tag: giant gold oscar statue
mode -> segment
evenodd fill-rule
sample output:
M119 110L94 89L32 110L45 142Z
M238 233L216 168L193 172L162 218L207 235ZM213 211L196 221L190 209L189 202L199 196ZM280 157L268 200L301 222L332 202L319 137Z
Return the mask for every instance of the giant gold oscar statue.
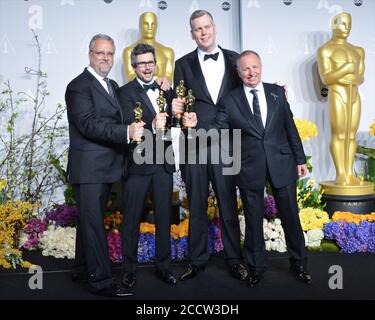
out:
M156 78L166 77L169 82L173 84L174 60L174 53L173 49L164 46L157 42L155 39L157 28L157 18L155 14L151 12L145 12L140 16L139 21L139 28L140 38L139 40L123 50L123 62L124 70L127 80L130 81L135 78L135 73L131 63L131 52L135 46L139 43L149 44L155 48L156 58L157 62L157 66L155 74Z
M363 48L348 43L347 39L351 30L351 17L349 13L343 12L334 17L332 21L332 38L318 49L317 57L319 73L323 83L328 86L328 104L330 117L331 131L331 140L330 149L336 171L336 177L334 181L329 181L321 182L325 194L332 195L350 196L373 195L373 184L359 179L354 175L353 166L357 146L356 141L356 133L359 127L361 108L361 102L358 90L358 86L363 83L365 67L364 64L365 53Z

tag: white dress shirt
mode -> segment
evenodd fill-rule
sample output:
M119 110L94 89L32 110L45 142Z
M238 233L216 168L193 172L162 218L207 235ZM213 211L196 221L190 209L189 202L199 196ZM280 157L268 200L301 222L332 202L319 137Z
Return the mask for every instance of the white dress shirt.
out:
M153 106L156 113L159 113L159 107L157 104L156 100L159 96L159 89L151 90L150 88L146 93L150 100ZM150 84L154 82L153 79L151 82L147 83L144 82L137 77L138 78L136 78L139 84L143 87L144 84Z
M202 71L208 90L213 101L216 105L223 78L225 71L225 62L222 50L217 46L212 52L205 52L198 48L198 57ZM212 59L208 59L204 61L205 54L214 54L218 52L219 52L217 61Z
M109 95L109 92L107 84L103 79L105 78L96 73L96 71L90 66L88 66L87 69L100 83L104 88L107 92Z
M253 100L254 96L251 92L251 90L255 89L257 94L259 103L262 121L264 128L266 124L267 114L267 105L265 93L264 89L263 84L261 81L255 88L251 88L244 85L243 86L246 97L251 109L251 111L254 116L253 107Z

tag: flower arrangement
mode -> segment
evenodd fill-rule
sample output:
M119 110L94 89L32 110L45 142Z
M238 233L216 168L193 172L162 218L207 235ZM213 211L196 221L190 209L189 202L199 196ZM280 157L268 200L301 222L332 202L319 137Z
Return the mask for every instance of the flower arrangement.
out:
M78 218L79 211L78 207L74 206L70 206L66 204L56 206L45 214L44 219L47 222L52 222L57 226L75 226Z
M325 203L322 200L323 190L319 185L318 189L314 188L315 181L312 179L307 178L303 179L299 179L297 182L297 199L298 205L300 209L307 208L316 208L321 210L325 207Z
M269 219L273 219L277 217L278 211L274 198L272 195L266 195L264 199L265 214L265 218Z
M328 223L330 221L327 212L324 211L319 209L311 208L305 208L301 210L300 209L299 216L300 220L303 231L307 231L315 229L323 229L324 224Z
M45 256L52 256L56 258L64 258L73 259L75 256L76 227L64 227L52 225L49 225L47 230L42 234L40 242L40 246L42 249L42 254Z
M269 221L267 219L263 219L263 226L265 243L265 247L267 251L271 251L272 250L280 252L286 252L286 244L284 231L281 224L281 220L277 218Z
M317 127L313 122L303 119L299 119L295 118L294 121L298 131L300 137L302 141L303 142L307 141L310 137L315 137L318 135L318 131Z
M120 211L116 210L114 213L110 213L105 215L104 222L105 228L107 231L112 230L120 231L123 217Z
M32 219L28 219L20 235L19 242L19 247L22 248L29 250L36 249L38 248L40 243L40 239L44 231L46 231L48 226L48 223L44 220L37 218L30 218Z
M324 238L324 233L322 229L312 229L304 233L305 241L305 245L308 247L316 248L321 246L321 242Z
M349 212L345 212L337 211L333 213L332 220L333 222L340 221L344 221L350 223L354 223L358 224L363 221L374 222L375 222L375 212L374 212L370 214L356 214Z
M6 269L11 267L16 268L17 264L23 267L29 267L31 264L22 260L22 253L18 248L17 238L20 231L25 224L27 219L36 213L37 205L22 201L8 201L0 205L0 265Z
M324 234L326 239L335 240L340 248L342 252L350 253L359 252L370 252L375 253L375 223L371 223L365 220L358 223L350 222L339 220L337 221L328 223L324 227Z

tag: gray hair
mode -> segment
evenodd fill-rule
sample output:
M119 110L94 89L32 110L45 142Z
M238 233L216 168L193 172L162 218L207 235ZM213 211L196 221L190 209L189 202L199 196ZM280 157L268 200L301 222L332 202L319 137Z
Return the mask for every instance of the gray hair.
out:
M197 18L201 17L205 15L209 16L212 22L212 24L214 24L214 20L213 17L210 12L209 12L205 10L196 10L191 14L189 22L190 22L190 26L192 29L192 21Z
M236 61L236 66L238 70L239 68L239 60L244 56L250 55L254 55L257 56L260 61L261 65L262 63L261 58L259 54L256 52L252 50L246 50L242 52L241 52Z
M89 46L89 51L92 51L93 48L96 40L100 39L105 40L111 42L114 50L115 50L115 44L113 39L109 36L105 34L95 34L90 41Z
M135 68L137 65L137 58L135 58L139 55L147 53L152 53L155 62L156 64L156 61L155 50L153 46L147 44L141 43L140 43L136 45L131 52L131 57L130 55L131 61L131 65Z

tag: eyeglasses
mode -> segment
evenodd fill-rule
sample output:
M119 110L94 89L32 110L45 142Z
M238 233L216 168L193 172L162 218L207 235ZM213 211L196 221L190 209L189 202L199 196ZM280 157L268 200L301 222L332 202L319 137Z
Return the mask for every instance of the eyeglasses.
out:
M102 58L104 58L106 56L110 58L113 58L114 56L114 52L110 52L98 51L93 51L91 50L90 52L94 53L97 57Z
M154 64L157 62L153 61L144 61L142 62L137 62L136 65L141 68L146 68L146 66L152 67L156 65Z

